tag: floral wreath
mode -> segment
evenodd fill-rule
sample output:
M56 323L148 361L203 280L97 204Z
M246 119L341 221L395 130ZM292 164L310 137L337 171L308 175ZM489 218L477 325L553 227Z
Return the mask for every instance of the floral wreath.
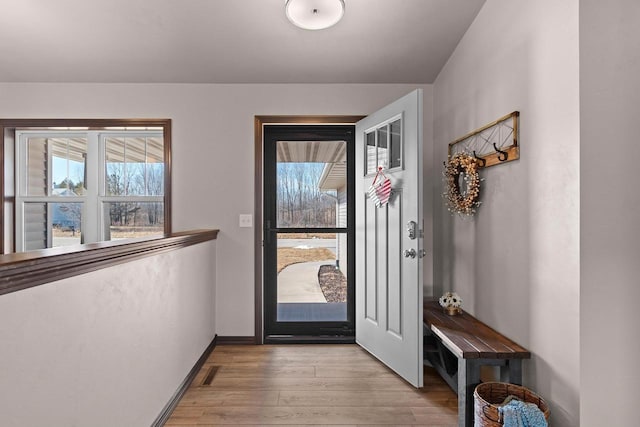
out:
M464 152L455 153L446 163L443 175L446 182L446 190L443 194L448 210L453 213L458 213L464 215L472 216L481 203L478 199L480 191L480 184L481 180L478 172L479 166L476 158ZM462 195L459 182L459 177L463 172L466 185L466 192Z

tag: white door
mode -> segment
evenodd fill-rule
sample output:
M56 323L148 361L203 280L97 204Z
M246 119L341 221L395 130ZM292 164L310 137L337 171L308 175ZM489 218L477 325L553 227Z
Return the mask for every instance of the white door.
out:
M416 90L356 123L356 342L416 387L423 387L422 284L422 152L422 90ZM382 172L391 182L392 193L387 205L376 207L373 199L369 197L368 191L375 178L379 166L383 167Z

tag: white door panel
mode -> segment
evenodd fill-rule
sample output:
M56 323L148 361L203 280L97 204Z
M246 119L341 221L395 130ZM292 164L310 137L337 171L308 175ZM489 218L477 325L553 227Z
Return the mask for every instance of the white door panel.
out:
M356 342L416 387L423 386L422 335L422 262L420 255L422 247L421 232L412 240L407 231L407 224L410 220L422 225L422 90L417 90L356 123ZM368 198L368 190L374 179L376 166L384 166L383 174L391 180L392 195L387 206L378 207ZM404 252L413 250L418 255L413 258L404 256Z

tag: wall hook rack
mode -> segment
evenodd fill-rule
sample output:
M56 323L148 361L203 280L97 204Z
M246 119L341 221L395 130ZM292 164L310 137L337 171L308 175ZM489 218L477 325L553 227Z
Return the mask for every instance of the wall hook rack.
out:
M507 161L508 159L508 152L500 150L497 146L496 143L493 143L493 146L495 150L498 154L497 155L498 160L502 162Z
M485 167L486 163L486 161L484 158L478 157L475 150L473 150L474 159L475 157L478 161L480 167Z
M472 153L477 160L480 167L488 167L508 162L519 159L519 147L518 143L519 125L519 112L515 111L481 127L454 141L449 143L448 152L449 159L458 152L463 152Z

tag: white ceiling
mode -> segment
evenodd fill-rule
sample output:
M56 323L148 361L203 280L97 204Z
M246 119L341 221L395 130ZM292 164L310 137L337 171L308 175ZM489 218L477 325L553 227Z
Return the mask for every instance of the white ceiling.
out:
M285 16L283 0L0 0L0 82L107 82L140 83L146 82L201 83L432 83L486 0L345 0L346 10L343 20L330 29L319 31L302 30L292 25Z

